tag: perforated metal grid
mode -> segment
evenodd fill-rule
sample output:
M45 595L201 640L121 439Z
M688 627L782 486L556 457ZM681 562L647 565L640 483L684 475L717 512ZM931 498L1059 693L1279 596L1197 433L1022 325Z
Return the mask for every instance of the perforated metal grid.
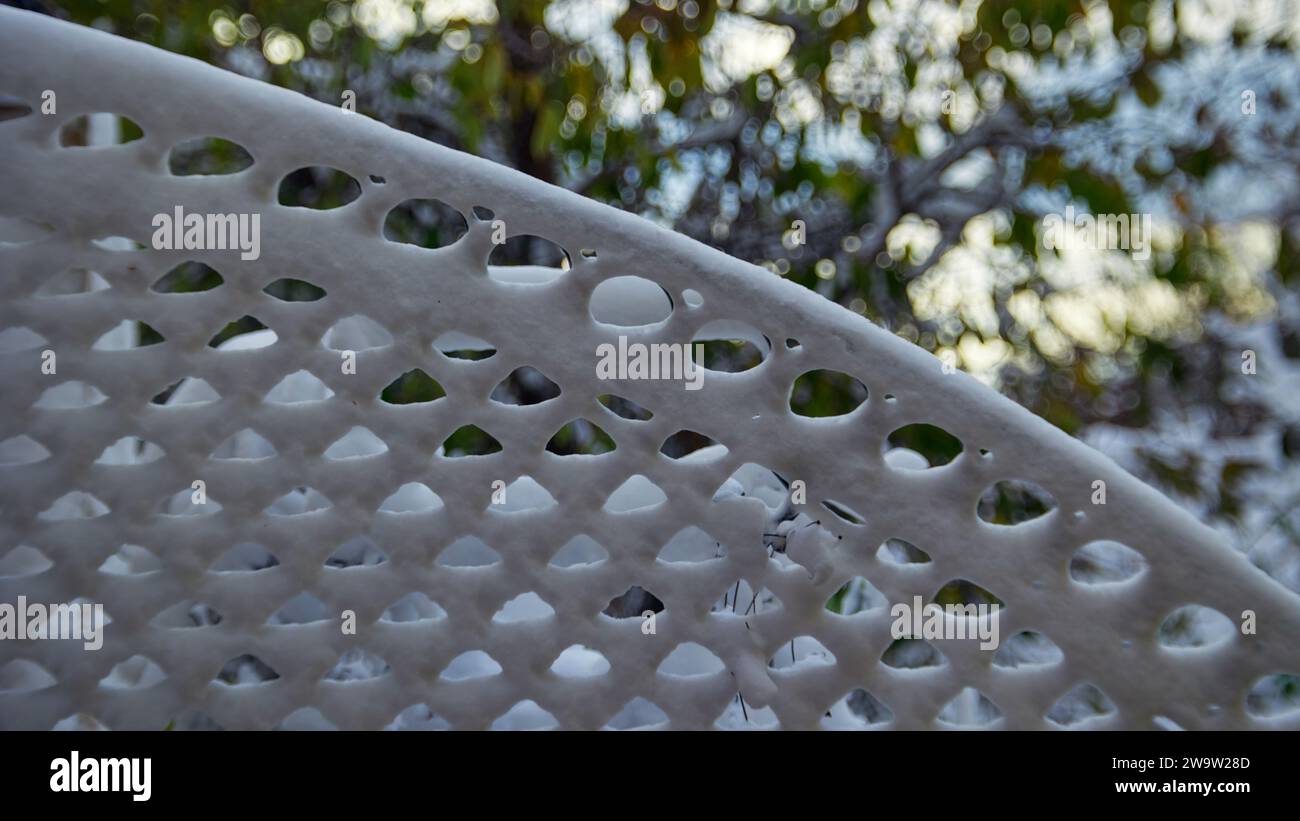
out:
M101 651L64 641L0 641L0 728L96 723L110 728L330 726L530 727L1154 727L1295 727L1298 718L1253 715L1246 695L1263 676L1300 670L1297 600L1172 504L1101 456L935 358L806 290L630 215L297 95L121 39L11 9L0 9L0 91L27 101L33 113L0 123L7 241L0 248L0 331L11 332L0 360L0 442L27 436L49 453L0 466L0 553L36 572L0 576L0 601L101 601L111 619ZM936 655L892 649L890 603L932 598L950 580L966 580L1000 597L1003 649L1023 630L1045 635L1059 655L998 655L969 640L932 641ZM598 380L595 350L621 333L638 341L685 342L715 321L760 347L763 363L742 373L708 372L699 392L674 381ZM236 251L154 251L152 218L179 206L189 213L260 213L261 258L241 262ZM601 281L634 274L661 285L673 302L670 317L647 327L622 330L594 321L590 296ZM422 249L384 239L384 216L409 198L439 198L465 215L468 233L445 248ZM852 375L869 390L867 400L845 416L814 420L791 412L791 387L800 375L821 368ZM361 197L330 212L278 205L280 179L305 165L338 168L361 182ZM473 214L488 207L512 234L546 237L568 252L568 270L489 271L492 223ZM216 136L240 143L255 160L245 172L221 177L173 177L167 152L188 138ZM1000 480L1032 481L1052 494L1056 508L1031 522L1001 527L976 515L981 493ZM889 433L915 422L936 425L960 439L963 452L949 464L917 471L882 452ZM1078 548L1101 539L1125 543L1147 566L1122 583L1084 584L1069 569ZM1193 603L1225 613L1235 628L1210 647L1163 647L1158 629L1172 611ZM67 121L91 112L113 112L138 122L145 136L122 146L63 148L56 135ZM558 456L544 449L555 432L577 417L596 422L617 446L602 456ZM560 387L557 398L524 407L491 400L496 385L522 365L538 369ZM156 294L150 285L187 259L211 265L225 282L199 294ZM390 406L380 392L413 367L435 378L447 395L429 404ZM209 347L225 324L248 314L275 332L274 345ZM651 635L639 617L613 618L603 612L634 585L663 602ZM453 458L438 450L451 433L471 423L501 443L493 455ZM147 322L165 341L118 351L93 347L125 319ZM476 362L449 358L433 346L449 330L486 340L498 353ZM281 302L262 290L280 277L301 277L327 292L318 302ZM93 270L109 288L38 297L51 278ZM684 428L724 445L672 460L659 447ZM228 550L249 543L253 564L279 563L254 572L219 572ZM596 400L612 393L652 411L650 420L623 419ZM770 533L795 511L806 513L782 554ZM807 506L794 509L776 476L807 483ZM880 546L892 538L924 550L928 563ZM561 567L578 537L594 562ZM1242 636L1234 625L1244 610L1255 611L1259 632ZM337 459L373 443L358 427L382 441L383 453ZM860 602L852 616L827 610L831 597ZM491 504L495 481L510 484L506 510ZM356 374L344 373L338 348L356 348ZM57 115L40 113L42 90L57 91ZM193 481L205 482L208 505L188 504ZM57 353L57 375L41 373L42 350ZM1107 483L1106 505L1092 504L1095 480ZM356 612L355 636L343 630L342 611ZM161 404L150 400L180 380L188 380ZM1087 683L1086 697L1057 702Z

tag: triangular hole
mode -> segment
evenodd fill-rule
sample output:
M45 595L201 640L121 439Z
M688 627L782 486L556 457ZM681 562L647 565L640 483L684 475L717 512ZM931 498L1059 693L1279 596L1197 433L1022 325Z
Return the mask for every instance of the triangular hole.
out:
M710 650L695 642L684 642L677 645L671 653L662 661L657 669L657 673L677 677L689 677L713 675L725 671L726 667L720 658Z
M221 396L205 380L195 377L188 377L177 381L153 397L150 403L170 407L203 405L220 400Z
M600 544L590 537L584 534L579 534L568 541L551 559L550 566L562 569L596 565L608 559L610 554Z
M781 600L765 586L756 592L745 579L737 579L734 583L727 585L711 607L711 612L720 615L733 615L741 617L778 610L784 606Z
M258 349L271 346L278 340L277 334L252 315L246 315L238 319L228 323L209 340L208 346L221 351L238 351Z
M598 396L598 401L606 410L619 417L631 421L647 421L653 418L653 413L649 410L629 399L614 394L606 394Z
M490 399L501 404L525 406L543 403L559 396L561 392L560 387L539 370L531 366L520 366L498 384L491 394Z
M374 566L385 563L388 559L387 555L371 540L365 536L357 536L342 544L325 562L327 567L338 569L346 569L360 567Z
M210 458L216 460L245 460L254 461L273 457L277 455L277 451L271 443L251 428L244 428L229 437L211 453Z
M447 721L436 714L427 704L419 703L400 711L392 722L383 728L387 731L438 731L451 729L451 725Z
M280 678L279 674L271 667L256 656L251 654L245 654L232 658L224 664L214 680L225 685L236 686L248 686L272 681Z
M360 426L355 426L337 440L324 452L323 457L328 460L342 460L372 457L386 453L389 449L386 443L367 428Z
M938 649L924 639L900 638L893 641L882 655L881 662L894 669L909 670L943 666L947 664L947 659Z
M196 261L187 261L176 266L157 280L151 287L152 291L159 293L176 294L202 292L217 288L224 283L223 277L215 270L206 264Z
M338 727L327 719L316 707L303 707L294 711L281 720L272 730L277 731L316 732L328 732L337 731Z
M94 464L115 466L138 465L149 464L163 457L165 453L161 447L153 443L135 436L127 436L121 438L114 443L105 447Z
M667 501L667 496L661 488L640 473L627 478L609 497L601 509L607 513L624 513L657 507Z
M107 400L107 396L94 386L78 380L72 380L46 389L34 404L34 408L52 410L68 410L92 407L100 404Z
M673 434L666 439L661 446L660 453L669 458L674 460L692 457L689 461L696 461L703 458L713 459L719 458L727 453L728 449L710 437L694 431L683 429Z
M815 638L809 635L794 637L774 653L768 664L770 668L781 670L795 670L813 666L826 665L833 665L836 661L834 654Z
M98 568L99 572L112 575L131 576L142 576L161 571L164 566L162 560L151 551L139 545L123 544L116 552L105 559Z
M1022 631L1010 637L997 651L992 662L995 667L1011 669L1050 665L1058 663L1064 658L1064 654L1057 645L1041 633L1032 631Z
M449 681L462 681L498 675L503 671L500 664L488 654L481 650L471 650L463 653L454 658L440 674L440 678Z
M48 279L33 295L40 298L83 295L109 289L111 285L96 271L80 268L76 268L63 271Z
M438 566L460 568L473 568L489 566L499 563L501 559L500 554L480 539L474 536L466 535L457 539L439 554L435 562Z
M54 563L43 553L38 549L24 545L19 545L6 553L0 560L0 578L22 578L37 575L52 567Z
M277 557L261 544L250 542L243 542L233 546L214 561L209 570L216 573L251 573L269 569L278 566L280 563Z
M391 667L384 659L359 648L352 648L342 654L338 662L324 677L324 681L339 682L349 682L370 680L384 676L391 672Z
M877 551L877 558L883 562L896 565L907 565L928 563L932 560L927 553L909 542L898 538L892 538L881 544Z
M659 613L664 611L665 607L662 601L651 592L637 585L633 585L625 592L613 598L601 613L615 619L640 618L647 612Z
M143 689L154 686L167 678L167 674L155 662L143 655L134 655L114 666L108 674L98 682L100 688L116 690L128 690Z
M383 326L368 317L359 314L340 319L322 336L321 343L327 349L338 352L348 351L357 352L386 347L393 344L393 337Z
M384 513L400 514L417 513L430 513L441 509L445 506L443 500L431 489L427 485L417 482L410 482L401 486L384 500L377 512Z
M507 514L546 509L553 507L557 504L556 500L540 483L528 476L521 476L504 489L504 501L499 504L489 504L488 510Z
M556 614L554 608L546 602L535 592L530 591L519 595L505 602L492 618L493 622L499 624L508 624L543 619L547 618Z
M305 369L301 369L285 376L265 395L263 402L287 405L327 400L336 394L320 379Z
M968 728L988 727L1002 718L1002 711L985 695L973 687L966 687L942 709L937 718L939 722L955 727Z
M216 610L207 604L183 601L164 610L152 620L151 624L161 628L172 629L188 629L210 627L221 623L223 616Z
M0 465L7 466L19 466L39 463L50 457L51 452L38 442L25 434L20 434L0 442Z
M616 449L615 441L603 429L586 419L580 417L568 422L551 437L546 446L548 452L561 456L586 455L599 455L610 452Z
M165 341L162 335L144 322L132 320L123 320L113 328L101 335L92 346L92 350L114 352L126 351L151 346Z
M1103 718L1116 712L1116 708L1112 701L1101 690L1091 683L1084 682L1073 687L1055 703L1046 716L1049 721L1064 728Z
M423 621L435 621L446 617L446 612L435 602L424 593L416 591L405 595L393 602L383 613L380 620L385 622L396 623L411 623Z
M550 730L557 728L559 724L553 715L531 700L526 700L518 703L492 723L490 729L498 731Z
M279 626L308 624L327 620L331 618L330 610L322 600L308 592L302 592L288 601L267 620L267 624Z
M661 549L657 557L660 562L694 564L718 560L727 557L727 548L709 534L696 526L689 526L677 532Z
M460 427L447 437L441 447L441 455L447 458L458 458L490 455L501 451L502 447L499 441L472 423Z
M380 400L388 404L403 405L433 402L446 396L446 392L439 383L421 369L417 368L403 373L381 391Z
M91 494L83 491L72 491L57 499L49 508L38 514L37 518L46 521L57 521L98 518L111 512L107 505Z
M549 671L558 676L568 678L590 678L605 675L611 668L609 661L604 655L597 651L580 644L573 644L564 650L555 660Z
M864 577L856 576L845 583L826 601L825 606L828 611L844 616L850 616L886 606L889 600Z
M605 725L605 729L616 730L638 730L649 729L665 725L670 721L669 716L658 706L642 697L635 697L624 705Z
M836 702L827 712L821 723L823 728L829 730L852 730L863 729L875 725L886 725L894 720L894 713L866 689L857 688Z
M276 516L295 516L315 513L330 509L334 506L331 501L318 491L310 487L300 487L292 490L277 499L264 509L265 514Z

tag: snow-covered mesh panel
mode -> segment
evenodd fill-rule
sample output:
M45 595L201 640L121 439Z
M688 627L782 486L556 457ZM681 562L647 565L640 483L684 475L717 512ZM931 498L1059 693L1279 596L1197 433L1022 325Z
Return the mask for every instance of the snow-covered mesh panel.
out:
M1267 699L1300 669L1297 600L1175 506L1103 457L931 356L799 286L634 217L301 96L134 43L29 14L0 8L0 91L31 109L2 123L0 293L1 601L102 602L110 619L100 651L66 641L0 641L0 728L98 723L108 727L569 727L1253 727L1296 726ZM641 342L745 337L763 360L742 373L707 372L699 392L670 381L597 379L597 347L622 335ZM968 639L894 643L888 604L913 598L1003 602L998 653ZM169 251L150 248L155 214L260 214L261 256L241 261L237 251ZM465 235L435 250L386 240L385 216L406 199L439 199L464 215ZM808 418L791 411L795 380L815 369L846 373L866 387L866 401L837 418ZM341 170L359 183L360 196L333 211L279 205L284 176L315 165ZM223 137L247 149L253 165L231 176L173 176L169 150L197 137ZM493 219L564 248L564 266L491 267ZM59 130L80 115L103 112L129 117L144 135L120 146L63 147ZM884 453L895 430L932 424L959 440L960 453L942 466L907 447ZM614 449L599 455L557 455L546 445L574 418L606 430ZM211 266L221 284L193 293L157 293L155 283L189 260ZM1006 499L1031 486L1050 493L1051 509L1031 521L1001 525ZM389 404L380 395L413 368L432 378L421 403ZM446 439L467 424L493 436L498 452L462 458ZM718 443L679 459L660 453L663 442L685 429ZM497 388L524 365L546 375L559 393L537 404L512 404L542 383L532 370ZM285 300L262 290L283 277L310 282L309 298ZM269 328L208 345L230 322L248 315ZM1218 610L1229 623L1217 634L1191 612L1187 604ZM601 296L598 284L636 275L664 290L625 280ZM1236 629L1243 610L1255 611L1257 635ZM804 482L807 503L794 505L786 483ZM43 90L57 93L57 114L41 113ZM205 482L207 505L190 504L194 481ZM56 374L42 373L45 350L57 355ZM639 613L662 608L649 635ZM342 350L356 350L355 373L346 372ZM443 351L480 348L466 360Z

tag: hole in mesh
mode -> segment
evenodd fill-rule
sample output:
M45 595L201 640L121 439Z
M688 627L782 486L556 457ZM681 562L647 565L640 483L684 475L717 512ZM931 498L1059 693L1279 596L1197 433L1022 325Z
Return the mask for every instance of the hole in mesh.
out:
M743 694L737 693L714 723L714 728L721 730L740 730L751 731L780 729L780 723L772 707L757 708L744 702Z
M1011 636L996 652L993 663L996 667L1013 669L1023 667L1046 666L1056 664L1064 659L1064 654L1057 645L1041 633L1033 631L1022 631Z
M668 715L656 705L642 697L637 696L629 701L608 721L603 729L616 730L636 730L649 729L665 725L670 721Z
M391 672L391 667L382 657L369 653L361 648L352 648L343 653L335 666L325 675L323 680L335 682L349 682L370 680L384 676Z
M223 616L208 604L183 601L166 609L153 619L151 623L157 627L173 629L188 629L210 627L221 623Z
M1249 715L1258 718L1270 718L1300 712L1300 676L1286 673L1275 673L1261 678L1256 682L1246 696L1246 710Z
M383 227L383 236L390 242L409 244L431 249L443 247L454 243L468 232L468 225L464 215L456 209L438 199L407 199L392 208L386 215Z
M441 455L447 458L456 458L488 455L502 451L502 447L499 441L483 430L472 424L467 424L457 429L445 439L441 446Z
M357 180L340 170L324 166L307 166L291 172L281 179L278 189L278 201L280 205L325 210L341 207L357 199L361 194L361 188Z
M41 298L47 298L87 294L109 289L110 285L97 271L81 268L72 268L54 275L35 291L34 296Z
M609 558L609 554L600 544L590 537L584 534L580 534L569 540L551 559L550 566L562 569L599 564Z
M1041 517L1057 507L1056 499L1038 484L1022 480L1003 480L993 484L982 493L977 504L977 514L983 521L997 525L1015 525Z
M223 731L226 729L205 713L195 710L185 710L172 719L163 729L178 731Z
M94 464L110 466L140 465L152 463L163 457L165 453L161 447L153 443L135 436L126 436L105 447Z
M12 247L26 245L49 238L56 231L51 224L22 217L14 217L0 216L0 247Z
M395 623L411 623L423 621L435 621L446 617L446 612L437 604L425 594L420 592L411 592L394 601L382 614L380 621Z
M5 94L7 95L0 95L0 122L21 118L32 114L33 110L31 106L21 99Z
M922 423L918 423L901 427L893 431L887 438L884 450L885 454L898 450L907 451L906 459L890 459L889 465L906 469L912 469L913 465L923 461L923 468L938 467L949 463L961 453L963 448L960 440L940 427Z
M545 238L533 235L509 236L504 243L495 246L488 260L488 266L500 268L516 267L523 268L558 269L550 271L536 271L536 278L518 278L526 271L512 272L500 272L492 279L507 278L501 281L522 282L549 281L561 272L571 269L571 259L561 246Z
M223 684L233 686L248 686L272 681L280 678L279 674L270 666L253 654L244 654L232 658L223 665L214 680Z
M107 676L99 681L98 686L105 689L124 690L143 689L154 686L167 678L167 674L153 661L146 656L137 654L115 665Z
M700 308L704 303L703 296L697 291L693 289L687 289L682 292L682 297L685 304L691 308Z
M783 602L765 586L756 592L745 579L737 579L736 583L725 586L721 595L710 608L710 613L722 615L737 615L743 617L754 614L774 611L783 608Z
M539 731L552 730L558 728L559 724L553 715L531 700L525 700L516 704L491 724L490 729L496 731Z
M251 542L242 542L233 546L212 563L210 570L216 573L252 573L270 569L280 565L279 559L263 545Z
M266 395L262 401L272 404L292 405L296 404L322 401L332 398L335 394L322 380L305 370L300 370L283 377Z
M38 463L50 457L51 452L38 442L25 434L20 434L0 442L0 465L9 466L18 466Z
M112 351L126 351L151 346L165 341L163 336L152 327L141 321L123 320L113 328L101 335L93 345L91 350Z
M46 510L39 514L37 518L47 521L58 521L96 518L109 514L110 508L93 495L82 491L72 491L56 499Z
M940 712L937 718L939 722L956 727L973 728L990 726L1002 718L1002 711L980 691L972 687L966 687L951 701Z
M1073 554L1069 566L1070 577L1080 583L1091 585L1111 584L1125 581L1134 577L1146 569L1147 563L1140 553L1118 542L1105 540L1099 540L1084 545Z
M384 388L380 395L380 400L388 404L403 405L433 402L446 396L446 392L439 383L421 369L417 368L405 372Z
M362 426L354 426L325 450L322 457L328 460L344 460L371 457L386 453L389 449L385 442L368 429Z
M0 558L0 577L9 578L20 578L33 576L41 573L53 566L53 562L38 549L23 544L14 548Z
M1057 701L1047 714L1047 719L1057 725L1067 727L1105 717L1117 711L1115 705L1101 690L1091 683L1082 683L1075 686Z
M663 562L693 564L707 562L726 557L727 548L701 528L692 525L680 530L665 544L658 554L657 559Z
M533 510L542 510L553 507L557 504L553 496L540 483L528 476L521 476L504 489L504 502L500 504L489 504L489 510L504 513L516 513Z
M277 451L271 443L251 428L244 428L229 437L213 451L209 458L216 460L227 460L234 459L254 461L277 456Z
M51 673L38 663L25 659L14 659L0 667L0 692L9 693L17 693L32 692L46 689L57 684L57 680Z
M906 540L895 538L890 538L879 547L876 555L880 561L897 565L923 564L931 562L930 556L925 552Z
M303 486L289 491L277 499L265 508L263 512L268 515L288 517L316 513L333 508L332 502L320 492L311 487Z
M801 343L797 339L793 338L787 338L785 341L785 345L787 349L791 350L795 350L801 347Z
M208 346L221 351L251 350L270 346L278 340L277 334L254 317L247 315L227 324L208 342Z
M501 562L500 554L476 536L466 535L457 539L438 555L435 565L452 568L473 568L491 566Z
M882 655L881 662L894 669L909 670L946 666L947 662L946 657L936 648L924 639L910 638L900 638L894 640Z
M443 500L431 489L425 484L418 482L412 482L404 484L386 498L377 511L383 513L401 514L434 512L444 507Z
M553 607L542 599L536 592L530 591L519 595L505 602L493 616L492 621L499 624L508 624L543 619L554 615L555 611Z
M725 671L726 667L720 658L711 651L698 643L689 641L678 644L674 649L661 663L657 669L657 673L677 677L707 676Z
M495 212L491 209L484 206L476 205L471 208L471 212L476 219L482 221L489 221L495 218Z
M390 333L376 321L364 315L356 314L338 320L322 337L321 343L326 349L338 352L350 351L358 352L391 346L394 340Z
M837 661L834 654L811 635L797 636L776 652L768 662L770 668L791 671L815 666L832 665Z
M633 421L647 421L654 417L652 412L631 400L612 394L605 394L598 397L600 404L612 413L622 418Z
M461 681L487 677L500 674L502 669L499 663L483 650L471 650L463 653L454 658L440 674L440 678L450 681Z
M388 559L384 551L366 536L357 536L345 542L325 561L325 565L330 568L341 569L374 566L385 563Z
M281 720L273 729L279 731L337 731L338 727L327 719L316 707L303 707L294 711Z
M42 394L33 407L41 409L56 410L68 410L92 407L107 400L107 396L94 386L78 380L72 380L47 389Z
M599 455L616 450L616 444L607 432L591 421L580 417L572 420L564 425L551 437L546 446L546 451L561 456L588 455Z
M626 480L609 496L601 510L607 513L624 513L657 507L667 501L667 496L660 487L641 474L636 474Z
M221 396L204 379L193 377L187 377L179 380L160 392L151 399L151 403L171 407L203 405L220 400Z
M600 652L580 644L573 644L560 653L551 666L550 671L558 676L568 678L590 678L604 675L610 671L611 666L607 658Z
M224 278L216 270L205 264L197 261L186 261L176 266L161 277L151 286L151 290L158 293L177 294L203 292L214 289L224 284Z
M720 448L720 450L711 450L705 455L714 458L719 458L727 453L728 449L710 437L694 431L684 429L678 431L667 438L662 444L659 452L669 458L676 460L709 449L715 449Z
M651 592L637 585L633 585L625 592L613 598L601 613L614 619L641 618L644 613L648 611L656 613L663 612L665 608L663 602Z
M254 165L253 157L242 145L223 138L210 136L188 139L170 148L168 160L169 171L176 176L207 175L225 175L237 173Z
M433 348L448 358L471 361L477 361L489 358L496 354L496 350L491 343L474 336L453 331L441 334L433 343Z
M883 607L888 604L887 598L865 578L857 576L844 583L825 603L825 608L830 612L845 616L849 616Z
M531 405L543 403L559 396L561 391L559 386L534 367L525 365L517 368L497 385L490 396L491 400L502 404L513 405Z
M59 144L64 148L98 147L125 144L142 138L144 134L140 126L127 117L107 112L78 115L66 123L59 129Z
M164 563L153 552L142 546L130 544L124 544L119 547L118 551L106 558L98 567L98 571L107 574L125 576L142 576L161 571Z
M313 302L324 298L328 294L324 289L304 280L293 278L280 278L267 285L263 290L263 292L279 300L287 302Z
M1205 649L1224 643L1235 634L1236 628L1231 619L1216 610L1196 604L1190 604L1178 608L1168 615L1157 631L1157 640L1163 647L1180 650Z
M431 710L427 704L419 703L405 709L400 712L391 723L383 728L387 731L438 731L451 729L450 724Z
M692 356L707 370L732 373L747 371L758 366L772 352L769 340L749 323L734 320L713 320L701 327L692 338L691 346Z
M756 498L774 513L784 511L789 503L790 494L786 483L773 471L757 463L748 462L742 465L718 487L712 498L713 503L736 497Z
M592 291L589 301L589 313L596 322L621 328L647 327L667 320L672 314L673 304L669 295L659 284L638 276L620 276L600 281Z
M856 688L832 705L821 722L823 728L829 730L844 730L863 729L873 725L883 725L894 721L894 714L889 708L864 688Z
M979 611L966 609L973 607L997 605L1000 611L1006 608L1005 602L986 589L966 579L951 579L936 592L933 601L947 612L962 616L973 616ZM959 607L966 612L948 609L950 605L955 608Z
M267 621L267 625L299 625L325 621L331 618L331 613L323 601L310 593L302 592L295 596L284 604Z
M805 372L794 381L789 400L791 410L797 415L814 418L841 416L856 410L868 397L868 391L864 384L854 377L839 371L821 369Z
M43 336L24 326L7 328L0 332L0 354L10 354L34 349L49 343Z
M94 717L84 713L76 713L68 716L58 721L51 727L51 731L74 731L78 732L95 731L107 731L111 729Z
M114 252L124 252L145 250L146 246L130 238L121 236L108 236L92 239L91 242L96 248L107 251Z
M368 178L373 183L378 185L382 185L386 184L386 180L383 176L371 174Z
M842 503L827 499L821 502L822 507L829 511L838 519L850 525L859 527L865 526L866 522L864 517L846 505Z

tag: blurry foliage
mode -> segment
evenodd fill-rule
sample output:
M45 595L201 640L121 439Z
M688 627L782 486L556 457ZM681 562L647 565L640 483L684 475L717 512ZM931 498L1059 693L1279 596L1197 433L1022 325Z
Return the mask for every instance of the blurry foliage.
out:
M656 221L806 286L929 350L955 355L954 361L1073 435L1101 421L1137 430L1165 412L1210 408L1216 437L1248 437L1269 415L1260 405L1227 403L1221 395L1227 336L1206 330L1204 318L1217 313L1238 321L1270 321L1278 292L1300 282L1300 207L1259 195L1296 178L1300 147L1295 59L1300 37L1279 4L1243 5L1228 16L1198 12L1198 3L1058 0L897 4L851 0L589 0L249 0L65 0L43 4L50 12L293 89L337 106L351 90L359 113L442 144L479 155ZM1037 242L1040 219L1069 205L1094 213L1155 213L1160 224L1149 261L1103 252L1082 264ZM280 202L332 208L357 195L357 182L303 170L285 178ZM1164 454L1138 470L1168 489L1199 480L1183 458ZM796 399L811 416L831 414L844 402L832 384L796 386ZM414 213L397 232L421 244L444 239L423 233L437 215ZM542 243L512 238L508 262L541 264ZM1234 474L1225 474L1215 515L1235 516ZM1246 117L1240 95L1249 87L1259 112ZM794 220L802 220L804 243L794 242ZM989 503L1010 519L1006 501Z

